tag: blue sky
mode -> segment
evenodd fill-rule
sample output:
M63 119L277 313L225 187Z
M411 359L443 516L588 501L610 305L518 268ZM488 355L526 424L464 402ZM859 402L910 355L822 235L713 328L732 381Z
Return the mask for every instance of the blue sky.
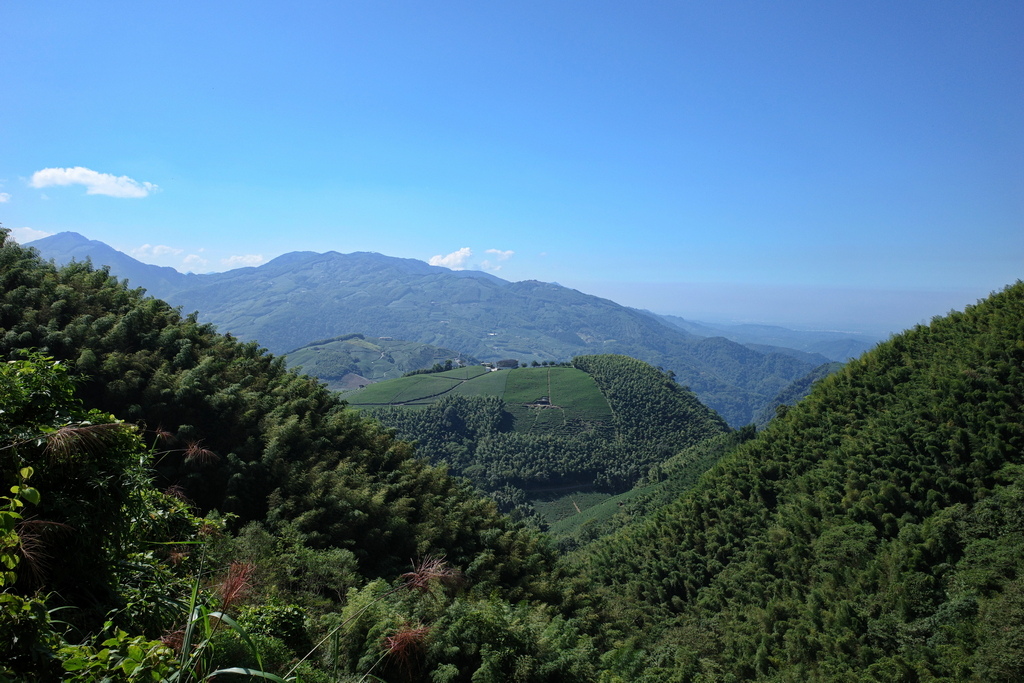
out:
M1016 2L455 2L151 3L6 0L0 7L0 221L22 239L71 229L153 263L202 272L259 263L291 250L372 251L494 272L505 279L554 281L634 306L688 317L883 331L900 329L976 300L1024 276L1024 3Z

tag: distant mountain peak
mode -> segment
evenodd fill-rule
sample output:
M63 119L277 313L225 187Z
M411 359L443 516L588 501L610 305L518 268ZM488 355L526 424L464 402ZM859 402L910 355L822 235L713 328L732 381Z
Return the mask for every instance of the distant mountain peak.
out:
M54 260L58 265L64 265L72 261L90 261L95 267L108 266L114 275L127 280L134 286L143 286L147 288L164 288L185 278L189 277L170 267L146 264L97 240L91 240L76 232L65 231L30 242L24 245L35 249L45 258Z
M146 265L101 243L73 233L32 242L43 256L59 263L90 257L95 265L110 265L111 273L186 311L199 311L199 319L245 340L255 340L276 353L296 349L316 339L328 339L357 331L376 337L388 337L445 348L483 360L564 361L580 355L616 353L628 355L675 372L677 378L736 426L748 423L755 412L792 381L807 374L817 363L760 351L719 337L711 340L693 336L659 318L580 291L537 280L512 283L482 271L454 270L417 260L367 252L352 253L297 251L284 254L263 265L200 275L184 275L172 269Z
M64 231L27 243L27 246L36 246L44 243L47 245L59 245L65 248L77 246L92 246L107 249L114 251L113 248L97 240L92 240L76 232L70 231Z

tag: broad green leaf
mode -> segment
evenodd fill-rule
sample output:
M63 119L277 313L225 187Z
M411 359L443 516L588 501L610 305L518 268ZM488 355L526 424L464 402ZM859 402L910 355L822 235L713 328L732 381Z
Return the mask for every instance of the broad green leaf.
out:
M76 657L64 661L62 666L67 671L77 671L87 667L88 661L84 658L80 657Z
M30 503L34 504L38 504L41 497L39 492L37 489L30 487L26 487L21 491L21 495Z

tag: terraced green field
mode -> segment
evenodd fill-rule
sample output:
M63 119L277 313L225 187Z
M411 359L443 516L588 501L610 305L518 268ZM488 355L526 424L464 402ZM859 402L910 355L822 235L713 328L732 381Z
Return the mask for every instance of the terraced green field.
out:
M504 398L508 403L519 404L533 403L550 395L549 378L550 369L546 368L536 369L524 368L524 369L509 372L510 377L505 391Z
M608 403L591 376L577 369L566 367L544 368L524 368L492 372L481 366L470 366L440 373L417 375L376 383L345 397L353 407L389 405L415 406L429 404L447 395L480 396L498 396L504 400L508 410L515 418L517 432L556 432L568 425L580 422L611 422L612 414Z
M438 373L434 376L463 380L469 380L489 374L489 369L479 365L473 365Z
M577 524L584 514L594 507L612 498L612 494L589 491L577 491L566 495L550 495L540 497L534 501L534 507L543 519L551 525L576 517ZM573 524L566 524L566 528L571 528Z
M612 412L608 401L601 392L592 376L584 372L571 368L550 368L553 402L573 411L567 418L594 421L605 421L612 419Z
M350 404L390 405L403 404L413 402L427 402L450 391L463 381L455 378L445 377L440 374L426 374L408 377L372 384L357 392L353 393L349 399Z
M517 371L498 371L496 372L487 372L476 377L471 381L464 382L456 388L455 393L466 396L503 396L505 391L507 381L511 373Z

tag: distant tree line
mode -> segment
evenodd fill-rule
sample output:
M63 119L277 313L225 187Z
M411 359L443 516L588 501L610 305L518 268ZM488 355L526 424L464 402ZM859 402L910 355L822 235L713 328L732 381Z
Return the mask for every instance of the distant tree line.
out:
M403 407L372 408L366 412L397 432L397 436L417 443L417 453L438 464L444 463L453 474L465 477L499 501L503 510L529 516L532 510L525 502L528 493L540 490L589 486L608 492L625 492L656 463L711 436L729 431L723 420L667 376L643 362L624 356L585 356L574 359L575 366L593 375L612 407L612 424L578 421L550 433L531 433L517 430L515 419L501 398L449 396L427 406L411 409Z
M449 371L458 366L456 366L452 359L448 359L443 363L437 362L432 367L415 370L403 374L403 377L425 374L434 374Z

